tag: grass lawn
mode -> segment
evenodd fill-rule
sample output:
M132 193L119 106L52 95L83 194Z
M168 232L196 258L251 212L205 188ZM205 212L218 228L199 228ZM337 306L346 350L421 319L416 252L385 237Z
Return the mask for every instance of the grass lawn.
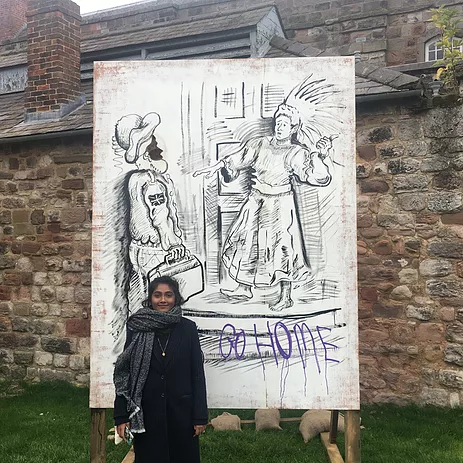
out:
M11 463L89 463L89 431L90 413L88 407L88 390L57 383L42 383L17 389L6 383L0 383L0 408L3 426L0 442L0 461ZM463 430L461 409L453 410L430 407L398 407L388 406L367 406L362 409L362 460L368 463L463 463ZM319 439L315 438L306 445L298 431L298 423L285 423L281 424L283 431L255 432L254 425L243 425L243 432L215 432L209 427L205 435L201 437L202 463L324 463L328 461ZM107 441L107 463L121 463L128 449L124 443L116 447L113 442ZM243 410L236 412L243 419L253 419L253 410ZM300 416L300 411L284 410L282 417ZM339 437L339 446L343 454L344 440L342 433ZM108 411L108 429L112 427L111 411ZM212 409L211 417L218 415L222 411ZM16 391L19 395L11 395Z

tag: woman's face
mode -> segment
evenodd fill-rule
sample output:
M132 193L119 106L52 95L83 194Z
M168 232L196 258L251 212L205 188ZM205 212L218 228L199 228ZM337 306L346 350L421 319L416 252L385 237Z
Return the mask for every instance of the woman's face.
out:
M166 312L170 311L175 304L175 295L172 289L169 285L164 283L160 283L156 288L151 297L152 308L158 311L162 312Z
M292 128L291 125L290 120L287 116L283 115L280 115L276 118L275 123L275 136L277 140L283 140L287 139L291 136L292 132Z

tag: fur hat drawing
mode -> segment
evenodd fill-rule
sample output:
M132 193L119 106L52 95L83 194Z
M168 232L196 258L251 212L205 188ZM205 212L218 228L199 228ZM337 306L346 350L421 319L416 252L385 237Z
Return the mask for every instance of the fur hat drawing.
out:
M154 131L161 121L159 114L152 112L142 117L136 114L132 114L124 116L116 123L115 132L115 138L120 147L125 150L125 158L126 162L132 164L136 162L140 155L144 153L151 142Z

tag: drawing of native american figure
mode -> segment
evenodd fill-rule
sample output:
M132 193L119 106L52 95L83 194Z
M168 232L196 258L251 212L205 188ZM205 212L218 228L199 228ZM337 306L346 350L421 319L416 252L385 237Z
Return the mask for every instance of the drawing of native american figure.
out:
M205 175L207 179L219 171L226 183L234 181L242 170L252 171L252 179L248 195L228 233L222 249L222 261L230 276L238 285L233 289L221 288L220 292L230 299L249 300L253 297L253 288L264 288L280 285L279 299L270 305L270 310L277 311L290 308L294 303L291 297L292 285L311 278L311 265L306 254L299 216L295 200L294 181L317 187L327 187L332 179L329 155L336 135L328 135L322 130L331 127L326 121L306 118L306 114L299 109L305 102L314 105L321 103L329 93L329 85L307 80L292 90L283 103L278 106L273 118L273 135L255 138L243 143L235 153L226 156L213 166L196 171L194 175Z

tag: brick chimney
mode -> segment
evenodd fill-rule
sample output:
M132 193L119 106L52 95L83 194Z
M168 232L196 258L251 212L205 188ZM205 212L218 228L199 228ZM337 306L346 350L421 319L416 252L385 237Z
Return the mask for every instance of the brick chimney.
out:
M26 18L27 0L0 0L0 42L11 38L20 30L22 26L26 24Z
M25 121L30 122L44 120L56 120L64 116L85 103L85 99L80 90L80 7L70 0L29 0L27 13L28 41L28 80L25 95Z

